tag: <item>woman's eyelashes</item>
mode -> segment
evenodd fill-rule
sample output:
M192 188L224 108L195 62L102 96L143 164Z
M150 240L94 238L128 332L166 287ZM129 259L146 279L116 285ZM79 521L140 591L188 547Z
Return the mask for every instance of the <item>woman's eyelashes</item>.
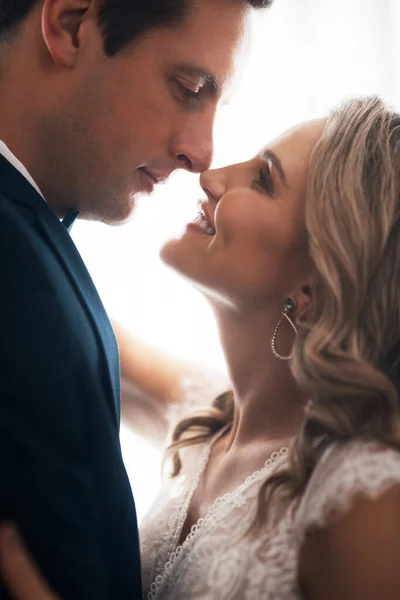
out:
M274 184L271 172L269 165L267 165L263 168L260 168L259 173L259 179L255 181L256 185L269 195L273 197L274 193Z

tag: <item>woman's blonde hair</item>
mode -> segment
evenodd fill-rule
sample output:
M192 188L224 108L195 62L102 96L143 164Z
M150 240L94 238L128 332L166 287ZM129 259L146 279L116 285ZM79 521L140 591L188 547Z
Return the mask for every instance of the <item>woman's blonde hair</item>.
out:
M291 446L287 466L265 481L260 489L254 526L260 526L265 519L266 506L272 494L279 489L287 499L300 498L323 451L333 442L344 443L356 438L375 440L400 450L399 406L400 314L400 115L392 111L377 97L350 100L330 113L322 135L311 157L306 203L306 223L310 256L313 263L314 278L312 316L300 323L291 366L295 379L310 398L304 421ZM233 395L228 393L217 398L210 409L184 419L176 427L171 444L165 454L173 459L173 475L178 474L181 467L179 452L185 446L203 442L233 421Z

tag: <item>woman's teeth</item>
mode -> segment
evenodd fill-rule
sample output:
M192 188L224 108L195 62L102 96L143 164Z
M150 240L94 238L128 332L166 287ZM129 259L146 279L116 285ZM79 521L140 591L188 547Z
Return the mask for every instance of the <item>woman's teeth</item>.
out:
M215 235L215 231L214 229L208 222L204 216L200 211L193 222L203 230L206 234L211 235Z

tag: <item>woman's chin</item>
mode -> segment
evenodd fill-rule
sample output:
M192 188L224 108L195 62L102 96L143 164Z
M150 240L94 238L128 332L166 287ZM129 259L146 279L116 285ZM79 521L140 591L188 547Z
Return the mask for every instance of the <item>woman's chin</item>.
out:
M176 240L169 240L163 244L160 249L159 254L160 259L164 264L172 269L175 269L175 264L176 260L174 260L174 255L176 258L176 251L173 250L173 246Z
M185 248L182 247L182 242L178 239L172 239L163 244L159 252L159 257L162 263L177 274L188 281L191 285L196 285L197 281L194 272L194 266L190 260L190 255Z
M162 263L170 269L183 277L191 279L188 271L187 258L186 254L181 247L180 240L174 239L164 243L159 252L159 257Z

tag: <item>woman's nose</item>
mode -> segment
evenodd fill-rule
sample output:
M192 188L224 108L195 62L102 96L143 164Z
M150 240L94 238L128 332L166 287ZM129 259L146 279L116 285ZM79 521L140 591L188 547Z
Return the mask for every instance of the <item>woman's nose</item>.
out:
M223 174L223 169L219 169L217 170L211 170L201 173L200 178L200 184L202 188L206 193L209 196L217 202L218 202L223 195L225 191L225 184Z

